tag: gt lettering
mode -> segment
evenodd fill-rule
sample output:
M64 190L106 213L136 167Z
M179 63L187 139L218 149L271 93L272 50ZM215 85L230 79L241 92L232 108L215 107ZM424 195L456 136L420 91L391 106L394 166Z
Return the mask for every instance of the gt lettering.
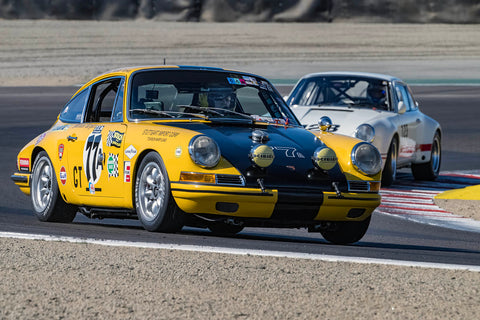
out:
M75 166L73 169L73 175L74 187L77 188L82 188L82 170L83 168L81 166L77 167Z

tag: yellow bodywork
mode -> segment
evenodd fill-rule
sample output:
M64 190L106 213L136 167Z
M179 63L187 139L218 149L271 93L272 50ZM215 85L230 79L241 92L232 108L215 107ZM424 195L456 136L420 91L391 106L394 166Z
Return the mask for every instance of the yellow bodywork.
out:
M194 177L198 173L233 175L242 175L233 165L223 158L216 167L210 169L200 167L193 162L189 154L189 141L200 132L169 126L169 124L179 120L146 121L129 122L124 111L124 122L110 123L63 123L59 120L45 133L34 139L21 150L18 156L16 178L15 182L25 194L29 194L30 175L36 156L41 151L45 151L52 162L62 198L67 202L78 206L134 209L134 200L136 171L143 157L150 151L158 152L164 162L170 182L171 193L180 209L188 213L226 214L216 209L215 203L219 202L238 203L238 210L227 215L237 217L270 218L278 200L278 190L219 185L214 183L198 183L181 181L180 175L185 172L184 177ZM323 201L315 220L365 220L380 203L378 189L368 193L342 193L342 197L338 197L334 192L325 192ZM380 181L380 173L373 176L367 176L356 170L351 161L351 149L361 140L325 132L316 132L317 137L335 151L339 165L348 181L368 181L373 183ZM126 84L133 71L137 68L113 71L96 78L79 89L77 94L94 82L114 76L123 76ZM97 152L99 150L87 149L87 141L96 131L101 138L101 157L87 157L87 151ZM361 216L352 218L346 217L351 208L358 208L366 210ZM88 180L86 174L86 165L94 171L98 169L97 181ZM127 94L124 94L123 103L127 105ZM206 122L200 118L191 122ZM63 177L58 173L64 171ZM212 180L206 176L205 181Z

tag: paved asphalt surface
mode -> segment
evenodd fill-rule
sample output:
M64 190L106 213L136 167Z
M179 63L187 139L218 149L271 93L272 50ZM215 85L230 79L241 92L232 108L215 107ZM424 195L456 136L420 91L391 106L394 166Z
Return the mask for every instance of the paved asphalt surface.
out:
M179 234L157 234L144 231L137 221L109 220L89 220L79 214L73 224L40 223L30 212L30 199L21 193L10 179L10 175L15 171L15 156L23 145L49 127L53 122L63 105L77 89L73 87L40 87L12 88L2 87L0 91L0 106L4 116L0 120L0 146L2 150L0 157L0 179L5 182L0 185L0 231L21 232L119 240L200 245L338 255L367 257L456 264L480 265L480 233L464 232L414 223L403 219L375 213L369 230L364 238L359 243L349 246L339 246L327 244L319 234L310 234L302 230L265 229L247 228L235 238L221 238L212 236L209 232L199 229L185 229ZM412 88L422 111L440 122L444 130L442 171L480 169L480 132L477 125L480 114L478 103L480 99L480 86L417 86ZM288 93L290 87L278 87L282 94Z

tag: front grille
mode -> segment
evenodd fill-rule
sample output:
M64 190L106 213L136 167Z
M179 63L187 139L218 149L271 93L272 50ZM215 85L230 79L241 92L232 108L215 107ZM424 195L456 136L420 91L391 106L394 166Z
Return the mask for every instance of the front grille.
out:
M222 185L231 185L244 186L244 180L243 176L239 175L233 175L221 174L217 174L216 176L217 184Z
M368 181L348 181L348 185L349 191L363 192L367 192L370 191L370 185Z

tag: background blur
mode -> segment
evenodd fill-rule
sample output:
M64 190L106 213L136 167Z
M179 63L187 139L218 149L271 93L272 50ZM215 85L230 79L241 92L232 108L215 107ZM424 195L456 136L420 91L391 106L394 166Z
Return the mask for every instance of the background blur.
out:
M428 23L453 23L457 24L480 23L480 1L476 0L0 0L0 18L9 19L63 19L96 20L151 19L162 21L245 22L338 22L342 21L359 22Z

